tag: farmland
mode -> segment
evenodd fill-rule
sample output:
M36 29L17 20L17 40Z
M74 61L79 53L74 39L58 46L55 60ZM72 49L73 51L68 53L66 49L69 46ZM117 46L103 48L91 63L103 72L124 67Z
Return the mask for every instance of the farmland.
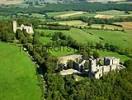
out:
M27 56L27 54L22 51L20 51L20 48L14 45L10 44L8 44L0 42L0 70L0 100L31 100L29 99L36 100L40 100L41 96L41 91L39 86L38 85L39 83L37 79L35 68L35 66Z
M118 22L120 23L116 23L114 24L121 25L122 25L124 29L132 30L132 22Z
M23 2L23 0L0 0L0 4L10 5L11 4L19 4Z
M63 18L69 18L67 17L71 18L83 16L88 17L102 18L106 19L105 18L107 19L112 18L120 18L125 17L132 16L132 12L130 10L128 15L127 13L126 15L125 11L113 10L108 10L106 11L89 12L77 11L70 11L64 12L66 11L62 12L51 12L46 14L50 17L53 17L58 18L56 17Z

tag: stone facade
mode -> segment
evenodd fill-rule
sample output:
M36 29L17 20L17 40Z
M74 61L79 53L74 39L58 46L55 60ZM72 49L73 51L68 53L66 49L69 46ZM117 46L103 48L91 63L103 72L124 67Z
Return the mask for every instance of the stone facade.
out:
M20 27L17 26L17 22L15 21L13 21L13 31L15 34L17 30L22 30L20 31L24 30L29 34L33 34L34 33L32 25L28 26L24 25L25 24L20 25Z
M68 56L67 56L59 58L58 64L59 63L64 64L64 66L67 66L67 62L70 60L74 61L74 65L72 69L78 71L82 74L86 74L86 73L90 76L88 77L93 77L97 79L99 79L104 75L112 71L118 71L125 68L124 66L120 64L120 59L113 57L106 57L102 59L102 58L95 59L92 57L87 60L84 60L82 57L82 55L70 55ZM84 69L84 68L87 64L88 65L88 69ZM69 69L68 69L64 71L67 73L68 73L69 73ZM101 61L104 63L102 64L98 63ZM62 72L64 73L65 72L61 71ZM73 71L72 73L74 73ZM67 75L69 74L65 74ZM87 63L88 62L90 63ZM70 73L71 75L71 72ZM62 76L62 73L61 74Z
M101 65L97 65L97 60L95 59L90 59L91 64L90 69L90 73L94 74L93 75L96 79L100 79L104 74L106 74L111 71L114 71L122 69L123 67L124 66L120 65L120 59L113 57L105 57L104 60L104 65L100 66Z

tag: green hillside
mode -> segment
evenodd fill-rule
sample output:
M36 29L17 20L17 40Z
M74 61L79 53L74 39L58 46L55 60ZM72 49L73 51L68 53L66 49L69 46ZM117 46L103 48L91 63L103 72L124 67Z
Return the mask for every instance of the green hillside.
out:
M33 63L31 61L23 51L21 51L19 50L21 49L16 46L0 42L0 76L0 100L40 100L41 96L41 91L39 86L38 85L39 83L36 76L35 67Z

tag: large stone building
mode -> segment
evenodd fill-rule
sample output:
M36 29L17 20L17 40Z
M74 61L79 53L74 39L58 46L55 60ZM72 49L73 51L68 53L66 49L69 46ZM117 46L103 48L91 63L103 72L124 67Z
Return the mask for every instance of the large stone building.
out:
M16 21L13 21L13 31L15 34L17 30L22 30L20 31L24 30L29 34L33 34L34 33L32 25L28 26L23 24L22 23L19 27Z
M92 57L87 60L84 59L83 60L82 55L71 55L63 57L60 58L58 63L60 64L60 63L64 65L65 66L67 66L67 62L70 60L74 62L73 69L74 71L70 72L72 71L69 72L69 69L65 70L63 70L59 73L62 75L69 75L69 73L72 74L76 73L75 69L76 70L82 74L87 73L89 77L93 77L97 79L99 79L104 75L112 71L118 71L125 68L124 66L120 64L120 59L113 57L106 57L102 59L102 58L95 59ZM86 66L88 66L86 70L86 67L85 69L83 68L87 65L85 64L89 64ZM100 61L104 62L102 63L104 64L100 64Z
M92 76L93 76L97 79L101 78L104 74L106 74L111 71L116 71L117 69L117 71L122 69L125 68L125 67L120 64L120 59L113 57L105 57L103 61L104 61L104 65L100 65L98 64L98 60L96 59L90 59L90 68L89 73L90 71L89 75Z

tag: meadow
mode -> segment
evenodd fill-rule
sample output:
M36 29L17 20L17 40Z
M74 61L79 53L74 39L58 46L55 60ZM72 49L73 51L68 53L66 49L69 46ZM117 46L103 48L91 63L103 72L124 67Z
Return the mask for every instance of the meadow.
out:
M72 28L72 29L68 31L64 30L63 31L59 30L55 30L41 29L37 29L36 31L44 35L40 37L40 42L44 44L52 43L52 39L51 37L54 33L55 32L61 32L68 36L70 36L79 43L84 44L89 43L87 42L93 43L93 44L97 42L100 43L98 42L105 43L109 43L117 46L121 48L122 49L132 49L130 45L132 45L131 35L132 37L132 35L130 30L125 32L117 31L109 31L103 30L87 29L82 29ZM117 53L108 51L106 51L96 50L99 52L100 56L104 57L107 56L114 56L121 59L121 61L124 61L129 59L130 58L124 55L121 55ZM69 51L67 51L67 47L63 47L65 48L64 51L60 50L55 51L55 50L50 51L51 54L57 57L58 57L62 56L76 53L76 51L72 49ZM99 39L102 38L103 40Z
M84 44L88 42L96 43L98 42L105 43L109 43L117 46L121 48L122 49L132 49L132 47L129 45L132 45L132 39L131 41L132 33L131 35L132 30L125 30L124 32L122 31L117 31L103 30L89 29L85 29L71 28L71 30L67 31L69 30L50 30L46 29L42 30L41 29L37 29L38 32L42 32L44 34L49 34L51 35L55 33L53 32L61 32L68 36L70 36L79 43L83 44L84 42Z
M41 90L39 86L39 84L36 73L35 66L25 52L21 51L19 47L12 44L4 43L0 42L0 100L41 100Z

